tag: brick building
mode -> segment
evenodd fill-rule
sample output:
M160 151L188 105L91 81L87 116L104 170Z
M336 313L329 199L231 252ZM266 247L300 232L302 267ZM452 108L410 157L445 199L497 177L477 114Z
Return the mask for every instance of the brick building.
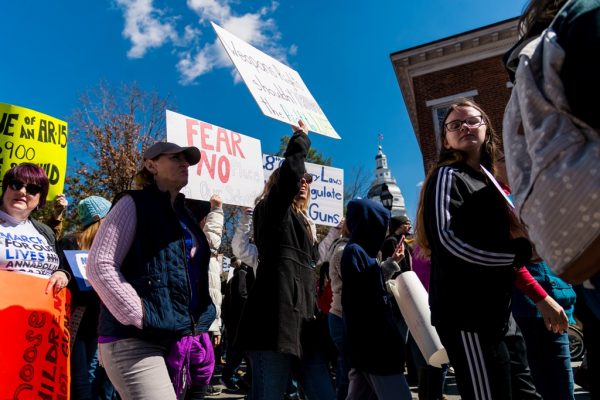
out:
M479 103L488 114L497 133L501 136L502 120L504 110L510 96L512 86L502 63L503 54L518 40L517 17L470 31L404 50L393 53L390 56L413 128L423 156L424 167L426 172L436 164L440 146L440 121L443 117L449 104L459 98L469 98Z

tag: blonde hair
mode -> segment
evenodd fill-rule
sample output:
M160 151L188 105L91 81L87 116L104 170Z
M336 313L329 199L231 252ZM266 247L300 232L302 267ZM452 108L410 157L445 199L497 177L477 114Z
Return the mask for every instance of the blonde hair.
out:
M306 199L301 199L295 198L291 206L292 210L302 215L309 232L313 232L308 215L308 210L310 198L310 192L309 192ZM263 199L268 196L269 193L275 183L279 179L280 173L280 169L278 168L273 171L271 175L265 184L264 188L262 192L255 200L255 205L259 203Z
M144 165L135 175L133 181L135 188L142 189L152 185L154 182L154 176Z
M259 201L266 197L275 183L279 177L280 173L279 172L279 168L276 168L272 173L266 183L261 194L255 198L255 205L259 203Z
M77 245L80 250L89 250L91 247L94 239L97 233L102 221L102 219L87 226L84 230L80 232L76 235L76 239Z
M415 239L421 249L421 254L425 257L429 258L431 254L431 250L428 239L426 235L424 221L424 194L432 176L439 167L453 164L459 162L466 162L466 157L462 152L451 149L446 149L443 144L446 136L446 131L445 124L450 114L457 109L468 107L478 110L482 115L486 128L485 140L481 147L480 158L480 163L493 174L495 174L495 164L497 149L497 139L490 120L488 116L478 104L473 101L464 99L452 104L448 109L441 123L441 147L436 167L429 171L421 189L418 208L416 225L417 227Z

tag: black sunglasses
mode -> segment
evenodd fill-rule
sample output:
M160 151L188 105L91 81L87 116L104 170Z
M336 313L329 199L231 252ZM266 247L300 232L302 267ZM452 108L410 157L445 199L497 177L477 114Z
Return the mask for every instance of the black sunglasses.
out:
M26 184L18 180L13 180L8 183L9 187L14 190L17 191L21 190L21 188L25 187L27 195L28 194L34 196L38 194L42 191L42 187L39 185L30 183Z
M307 184L311 184L313 180L313 178L312 174L305 172L302 177L306 182Z

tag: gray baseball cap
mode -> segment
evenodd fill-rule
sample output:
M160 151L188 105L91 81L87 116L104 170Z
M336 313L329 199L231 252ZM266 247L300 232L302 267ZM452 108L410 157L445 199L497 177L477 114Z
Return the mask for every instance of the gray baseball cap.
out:
M201 155L200 151L197 147L193 146L187 147L182 147L174 143L168 142L158 142L149 147L145 152L143 156L144 160L153 159L163 154L172 154L183 153L186 159L190 165L195 165L200 161Z

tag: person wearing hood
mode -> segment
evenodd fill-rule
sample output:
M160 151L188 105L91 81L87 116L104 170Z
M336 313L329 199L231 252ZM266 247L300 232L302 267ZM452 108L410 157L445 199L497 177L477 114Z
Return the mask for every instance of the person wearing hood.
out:
M367 398L375 393L379 400L394 399L411 399L411 393L403 374L404 364L404 340L393 319L392 310L392 298L386 290L382 270L377 259L378 254L386 236L391 213L379 203L365 199L351 200L347 207L346 224L351 236L343 252L341 261L343 318L347 333L347 354L351 367L349 377L350 381L347 400ZM374 331L377 335L376 340L366 340L372 337Z

